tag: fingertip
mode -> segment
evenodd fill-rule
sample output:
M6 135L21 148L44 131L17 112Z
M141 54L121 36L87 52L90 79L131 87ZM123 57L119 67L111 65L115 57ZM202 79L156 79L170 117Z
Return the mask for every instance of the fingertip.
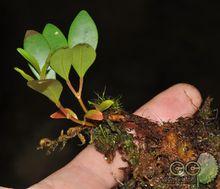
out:
M202 102L202 99L200 91L194 86L186 83L179 83L181 84L176 84L177 87L180 87L180 91L182 87L182 89L185 93L188 98L191 102L191 104L189 104L190 106L193 105L196 109L197 111L200 106Z
M200 106L202 101L201 95L197 88L189 84L184 83L180 83L172 86L155 97L143 106L136 111L135 114L144 117L160 122L163 121L175 121L177 118L182 117L186 117L190 116L196 112Z

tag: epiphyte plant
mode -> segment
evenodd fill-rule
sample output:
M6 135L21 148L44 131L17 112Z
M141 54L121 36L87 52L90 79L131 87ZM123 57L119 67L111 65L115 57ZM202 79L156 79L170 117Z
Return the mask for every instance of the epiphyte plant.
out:
M85 134L89 135L90 139L98 151L105 155L106 159L109 163L113 160L117 151L122 154L122 159L128 163L128 168L124 169L125 179L123 183L120 182L118 187L126 189L141 188L169 188L166 183L160 182L164 179L169 178L169 165L176 161L187 164L187 162L196 161L201 165L201 171L197 177L199 183L206 184L212 188L219 185L216 178L219 171L220 153L220 133L219 124L217 118L213 119L215 112L211 107L212 98L207 98L203 105L192 117L180 118L175 122L164 122L162 125L145 118L125 112L122 108L119 99L112 99L104 94L98 95L96 100L92 101L88 101L89 109L82 98L83 84L85 74L94 62L96 58L96 49L98 42L98 35L97 28L93 20L85 10L81 10L73 21L70 27L67 40L58 27L52 24L47 24L42 33L32 30L28 30L25 35L23 47L16 50L26 59L33 76L29 75L19 68L15 68L27 81L27 85L34 90L44 95L52 101L57 107L58 111L49 116L54 119L68 119L76 124L66 131L62 130L59 137L54 140L44 138L40 140L38 149L46 150L48 155L58 147L63 148L68 140L74 137L78 137L84 145L86 141ZM57 74L63 79L74 96L78 101L83 112L82 118L74 112L71 108L63 106L60 97L63 90L62 83L55 78ZM69 78L71 67L73 67L80 81L72 83ZM173 179L178 183L180 178L176 177ZM193 188L193 183L188 183L189 187Z
M81 10L73 21L69 30L68 38L67 40L58 27L50 23L46 25L42 33L32 30L28 30L25 35L23 48L18 48L17 50L27 61L29 67L34 75L33 77L16 67L15 70L21 74L27 81L27 85L31 88L49 98L59 109L59 111L51 115L52 118L66 118L71 120L77 124L81 125L84 127L90 127L94 125L86 119L102 119L102 111L112 104L112 100L108 100L96 106L96 108L88 111L85 104L82 99L82 94L84 77L87 71L96 59L96 52L95 52L98 42L98 35L97 28L93 20L85 10ZM78 116L69 108L63 108L60 98L63 88L62 84L55 78L57 73L66 83L69 88L80 104L81 107L85 114L83 120L78 119ZM79 78L79 85L78 90L74 87L69 79L69 76L72 65Z

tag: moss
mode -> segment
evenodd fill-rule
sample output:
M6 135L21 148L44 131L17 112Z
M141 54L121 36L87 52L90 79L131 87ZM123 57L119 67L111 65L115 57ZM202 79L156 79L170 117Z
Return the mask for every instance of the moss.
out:
M93 134L94 142L97 149L99 151L104 154L109 161L111 161L115 154L116 150L119 150L122 154L123 152L124 158L125 160L132 165L134 165L138 163L138 152L137 147L134 143L132 135L127 133L125 130L123 130L120 124L114 123L109 120L107 120L107 121L101 124L97 127L94 129Z
M92 106L95 106L96 104L100 104L106 100L112 100L114 102L111 106L108 111L111 112L119 112L123 110L123 108L122 104L120 100L121 100L121 99L120 95L119 97L112 98L114 97L108 96L105 94L105 89L104 91L101 95L97 93L96 94L97 98L90 101L89 100L89 104Z
M99 126L94 129L93 134L94 142L97 149L99 151L105 155L106 157L107 158L108 158L110 162L114 156L120 142L120 137L118 133L116 132L113 133L112 131L107 124L100 124Z
M215 113L210 106L212 101L209 97L204 103L202 107L193 117L187 118L180 118L175 122L166 122L160 125L149 120L123 111L120 109L119 104L112 108L110 108L103 112L104 118L102 121L93 121L94 127L76 127L70 128L66 133L61 131L61 135L55 140L44 139L41 143L41 149L46 149L49 151L53 151L58 146L64 147L67 141L68 140L76 136L80 137L81 140L84 144L85 138L80 134L83 132L90 136L90 143L94 143L97 150L105 155L107 161L110 163L113 161L117 150L122 156L122 160L127 162L129 166L124 171L125 178L124 182L117 187L123 189L170 189L170 184L162 181L167 180L171 180L177 187L181 189L181 182L188 182L185 177L182 178L172 175L170 171L170 166L174 161L179 161L185 164L190 161L196 161L201 153L211 153L219 165L220 161L220 133L219 124ZM200 184L200 188L213 188L215 181L214 181L205 185ZM100 103L108 98L103 96L99 96L95 103ZM194 188L193 183L188 183L188 187Z

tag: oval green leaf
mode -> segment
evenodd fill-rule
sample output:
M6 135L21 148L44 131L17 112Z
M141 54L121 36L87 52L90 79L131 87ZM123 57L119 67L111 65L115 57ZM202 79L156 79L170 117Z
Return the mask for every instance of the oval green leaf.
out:
M69 74L72 62L73 57L71 49L59 49L61 50L57 50L52 56L50 60L50 65L53 70L64 79L67 80L69 80Z
M59 105L59 99L63 89L62 84L57 80L51 79L48 79L44 80L36 80L28 81L27 85L34 90L46 96L47 97L57 105Z
M96 53L95 51L90 45L86 44L79 44L71 49L72 53L72 64L75 70L81 79L85 74L89 68L93 63L96 57Z
M93 47L95 49L96 49L98 41L98 33L97 28L93 20L88 13L84 10L80 11L73 21L70 27L68 37L68 44L70 48L74 47L74 46L79 44L86 43Z
M49 44L50 48L51 48L51 52L53 52L58 49L61 48L67 47L68 46L67 41L64 35L59 28L54 25L50 23L48 23L45 27L43 31L43 35L46 39Z
M103 120L103 116L102 112L101 112L98 110L90 110L88 111L87 111L84 117L89 119L94 120L100 121Z
M22 77L28 81L35 80L33 78L22 70L16 67L15 66L14 70L21 74Z
M48 43L46 39L45 39L43 35L37 32L32 30L28 30L26 33L24 41L24 50L26 51L32 56L36 59L39 64L40 69L42 69L42 68L46 62L48 56L50 52L50 48Z
M104 101L100 104L97 106L97 109L101 111L102 112L106 110L111 107L114 103L114 101L110 100L106 100Z
M38 73L40 73L40 69L39 65L37 61L33 56L23 49L21 48L17 48L17 51L29 62Z

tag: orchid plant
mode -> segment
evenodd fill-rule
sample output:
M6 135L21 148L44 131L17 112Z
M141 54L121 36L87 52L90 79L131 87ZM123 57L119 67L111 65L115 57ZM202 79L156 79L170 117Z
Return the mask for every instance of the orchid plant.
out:
M25 58L30 69L34 76L28 74L21 69L17 67L14 69L23 76L23 78L27 80L27 85L34 90L44 95L52 101L57 106L58 110L49 117L56 119L60 119L65 118L70 120L78 126L69 129L66 135L64 135L62 130L60 141L52 141L46 138L40 141L40 149L48 145L53 151L59 142L65 143L66 140L77 135L84 144L85 142L85 137L79 132L95 125L90 120L103 120L103 112L115 103L110 99L103 100L100 104L92 103L95 108L88 110L82 98L83 84L85 75L96 59L96 49L98 42L98 33L97 28L93 20L85 10L81 10L73 21L70 27L67 39L58 27L50 23L46 24L42 33L32 30L28 30L25 35L23 44L23 48L17 48L17 51ZM74 96L78 101L84 113L83 119L79 119L75 112L69 108L63 107L60 98L63 88L62 83L56 79L56 75L58 75L63 79ZM79 78L78 87L74 86L73 85L69 78L71 67L73 67Z
M27 60L27 64L33 74L30 75L18 67L14 68L27 82L28 87L42 94L52 101L59 110L49 116L54 119L67 119L73 122L74 126L69 128L67 131L61 130L60 136L54 140L44 138L40 140L38 149L45 149L49 155L54 150L59 146L62 150L68 140L77 136L84 145L86 141L84 134L87 133L90 137L90 143L94 143L97 150L105 155L107 161L112 162L117 150L120 151L124 161L128 162L129 166L129 171L124 170L127 175L126 179L120 187L128 189L137 188L141 188L147 186L155 186L152 188L165 188L166 184L161 182L161 178L164 178L167 168L167 162L171 163L174 159L196 163L200 167L197 177L197 183L208 184L212 183L217 176L219 167L216 159L219 159L220 136L216 121L212 119L213 111L210 105L212 100L208 97L204 104L192 118L181 118L173 123L170 122L160 125L152 121L123 111L118 100L109 98L104 95L98 96L98 99L93 102L90 101L86 104L82 97L83 85L85 75L96 59L96 49L98 42L98 33L97 28L93 20L85 10L81 10L73 21L70 27L67 39L58 27L50 23L45 26L42 33L32 30L27 31L24 38L23 48L18 48L17 51ZM63 90L63 84L56 78L57 74L63 80L79 103L83 112L83 116L78 116L71 108L63 106L60 98ZM72 83L70 76L72 66L78 76L78 81ZM202 141L206 141L204 149L198 151ZM159 159L164 156L167 160L162 163ZM154 175L154 179L150 179L145 175ZM188 126L194 132L186 132ZM210 119L213 121L210 127ZM156 165L160 165L161 171ZM86 107L89 104L91 108Z

